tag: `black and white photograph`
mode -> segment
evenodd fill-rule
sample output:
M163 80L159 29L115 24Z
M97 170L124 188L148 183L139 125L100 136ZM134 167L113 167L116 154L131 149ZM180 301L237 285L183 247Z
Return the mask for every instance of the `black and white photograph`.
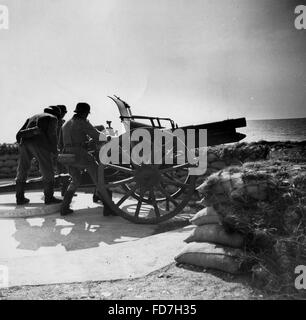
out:
M203 310L199 302L215 300L306 300L306 1L299 0L0 0L0 300L99 300L104 318L167 318L177 316L195 319Z

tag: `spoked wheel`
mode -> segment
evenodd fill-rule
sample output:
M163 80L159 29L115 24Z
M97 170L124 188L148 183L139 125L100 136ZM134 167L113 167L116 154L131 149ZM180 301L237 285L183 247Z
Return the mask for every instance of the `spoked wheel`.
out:
M161 165L154 165L159 169L160 175L160 185L158 188L160 192L157 195L156 201L159 202L167 201L167 197L171 196L171 199L175 199L182 195L185 191L186 186L193 182L191 182L191 177L189 174L189 170L190 164L186 162L182 163L178 158L180 154L175 148L171 147L171 149L167 148L167 152L171 151L172 153L171 157L174 164L170 165L165 164L165 152L162 156ZM130 192L134 187L136 182L128 182L121 186L126 192ZM138 191L132 191L134 199L141 199L139 192ZM149 195L145 195L141 198L143 202L149 202ZM134 163L130 164L134 167L139 165ZM186 156L189 151L185 148L185 152ZM154 149L151 153L154 154ZM161 190L161 188L164 189L166 190Z
M171 173L181 168L177 166L163 168L158 165L144 164L134 167L126 167L119 165L108 164L107 166L124 173L126 177L118 181L106 182L105 177L105 166L100 165L99 170L99 177L98 189L103 199L115 213L124 218L135 223L146 224L156 224L169 219L181 212L191 198L195 188L195 177L191 176L184 182L174 178ZM114 194L113 199L109 197L109 191L118 186L124 186L125 194ZM173 192L169 191L169 186L178 187L181 197L174 197ZM187 165L180 165L182 168Z
M185 191L186 185L189 185L191 178L188 173L188 163L183 165L172 166L164 167L162 170L159 166L161 176L160 177L160 184L159 191L160 191L157 195L156 201L161 202L166 201L168 194L173 199L175 199L181 195ZM131 183L126 183L121 186L126 192L130 192L133 188L137 182L129 182ZM140 200L140 195L138 191L133 192L133 198ZM143 196L143 201L145 202L149 201L149 196ZM166 190L161 190L160 187L164 188ZM167 196L164 194L167 193Z

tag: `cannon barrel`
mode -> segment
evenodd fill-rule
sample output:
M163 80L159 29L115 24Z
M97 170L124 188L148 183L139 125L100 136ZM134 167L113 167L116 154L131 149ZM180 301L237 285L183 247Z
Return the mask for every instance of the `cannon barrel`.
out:
M230 119L222 121L210 123L195 125L191 125L180 127L180 129L183 129L186 133L188 129L192 129L196 130L205 129L207 130L207 146L212 146L221 144L237 142L245 138L247 135L237 132L235 128L246 127L246 118L238 118L236 119ZM199 142L198 135L196 135L196 139L195 146L196 148L200 147Z
M244 118L238 118L236 119L229 119L221 121L203 124L196 125L192 125L181 127L179 128L186 129L205 129L213 131L225 131L235 129L235 128L246 127L246 119Z

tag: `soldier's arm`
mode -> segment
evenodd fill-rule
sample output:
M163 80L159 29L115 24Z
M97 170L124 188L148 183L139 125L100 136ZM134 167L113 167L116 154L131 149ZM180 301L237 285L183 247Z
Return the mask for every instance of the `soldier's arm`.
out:
M29 120L28 118L24 124L17 133L16 135L16 139L17 143L20 143L21 138L20 137L20 131L25 129L27 126L29 122Z
M99 137L101 132L92 126L92 124L88 121L86 121L84 126L85 132L87 135L95 141L97 142L99 141Z

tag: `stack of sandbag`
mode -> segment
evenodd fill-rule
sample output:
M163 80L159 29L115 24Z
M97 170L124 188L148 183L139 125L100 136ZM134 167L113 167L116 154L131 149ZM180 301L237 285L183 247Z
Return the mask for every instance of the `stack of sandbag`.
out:
M232 166L240 166L244 163L250 161L257 161L261 160L266 159L270 151L270 147L266 144L259 143L239 143L223 146L225 145L216 146L207 148L203 148L198 150L199 154L202 152L207 152L207 168L206 173L198 178L198 183L204 182L207 177L227 167Z
M16 172L18 164L19 153L17 144L0 144L0 179L13 178L16 176ZM39 175L39 170L38 166L37 161L33 160L31 164L31 168L29 174L29 176L34 177Z
M1 144L0 147L0 178L10 178L16 175L17 164L18 158L18 148L16 144Z
M18 158L18 153L17 155L11 154L7 154L5 155L0 155L0 178L8 178L12 176L16 175L17 164Z
M215 269L231 273L238 273L240 268L240 264L242 260L243 252L240 248L243 246L244 240L240 234L227 232L221 224L219 216L213 207L206 207L197 213L190 221L195 227L185 241L189 244L185 248L175 259L179 263L189 264L199 266L199 267Z
M39 166L38 161L34 158L31 163L31 166L29 174L30 177L37 177L41 175L39 171Z
M232 219L231 228L237 228L236 222L239 222L240 225L244 224L248 224L248 220L252 220L254 215L252 210L245 210L246 207L254 208L263 203L270 203L274 196L276 188L276 184L275 180L268 170L262 170L260 162L257 166L255 163L248 163L240 167L231 167L220 171L210 176L198 189L202 197L202 204L208 206L213 206L217 211L222 220L222 224L227 223ZM246 230L239 229L240 233ZM257 169L258 166L261 170Z
M240 167L230 167L210 176L198 189L202 197L202 204L215 207L223 226L227 229L242 234L245 240L244 248L245 254L244 266L253 274L254 279L260 279L269 290L286 290L295 291L295 268L299 265L306 265L306 201L306 163L297 164L289 161L273 160L245 163Z

